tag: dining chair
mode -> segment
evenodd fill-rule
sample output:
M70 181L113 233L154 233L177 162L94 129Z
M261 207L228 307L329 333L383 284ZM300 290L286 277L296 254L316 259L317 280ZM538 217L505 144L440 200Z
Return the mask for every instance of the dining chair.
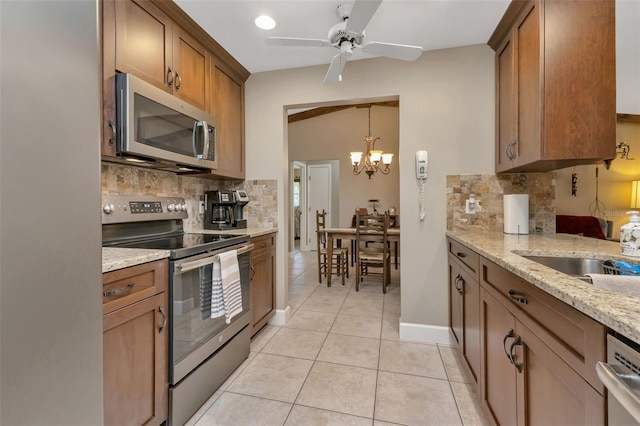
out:
M390 281L390 251L388 242L389 215L386 211L384 215L362 215L356 214L356 291L359 291L359 287L365 276L380 276L382 279L382 287L383 293L386 293L386 289ZM381 268L383 272L375 272L370 270L370 268Z
M328 273L334 273L339 276L341 276L342 281L342 285L345 285L345 275L347 279L349 276L348 257L349 258L348 248L344 247L333 247L332 253L333 259L333 266L332 271L328 271L328 261L327 236L325 232L321 232L326 226L326 213L323 208L322 212L316 211L316 222L317 244L318 268L319 282L322 282L323 275L326 277Z

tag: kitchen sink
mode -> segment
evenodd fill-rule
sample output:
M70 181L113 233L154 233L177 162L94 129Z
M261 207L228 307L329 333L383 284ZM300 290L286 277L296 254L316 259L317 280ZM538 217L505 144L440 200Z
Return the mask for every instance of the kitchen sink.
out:
M587 282L591 282L591 278L584 275L592 273L604 274L604 261L599 259L585 258L560 257L546 256L524 255L525 258L534 261L543 265Z

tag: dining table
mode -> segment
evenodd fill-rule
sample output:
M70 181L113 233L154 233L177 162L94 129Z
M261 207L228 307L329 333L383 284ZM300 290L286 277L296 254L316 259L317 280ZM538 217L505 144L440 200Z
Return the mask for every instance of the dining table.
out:
M319 232L323 232L326 234L327 246L327 271L332 271L333 263L333 241L336 240L339 248L341 245L341 240L349 240L356 241L356 228L326 228ZM387 231L387 236L389 242L400 242L400 228L389 228ZM331 287L331 274L327 274L327 286ZM397 265L397 250L395 250L395 261ZM380 231L378 234L383 235Z

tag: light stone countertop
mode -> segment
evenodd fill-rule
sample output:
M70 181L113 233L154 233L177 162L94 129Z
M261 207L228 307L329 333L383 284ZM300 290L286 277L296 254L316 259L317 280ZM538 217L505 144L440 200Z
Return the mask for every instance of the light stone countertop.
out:
M157 260L169 257L171 251L165 250L158 250L110 247L102 247L102 272L104 273Z
M631 297L598 288L591 284L565 274L523 257L518 254L547 256L584 257L628 261L636 264L640 263L640 259L621 255L619 243L567 234L512 235L483 231L447 231L446 235L468 247L483 256L612 329L640 344L640 298Z

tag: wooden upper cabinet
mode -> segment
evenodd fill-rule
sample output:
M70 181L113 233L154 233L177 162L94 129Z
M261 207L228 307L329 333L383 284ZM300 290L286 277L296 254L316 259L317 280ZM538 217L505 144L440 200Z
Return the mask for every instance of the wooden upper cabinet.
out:
M211 62L211 95L210 110L212 114L218 121L217 134L219 167L213 173L226 177L244 179L245 175L244 107L244 83L227 70L221 62L214 59Z
M489 45L496 51L496 172L541 172L581 164L597 162L615 157L616 96L615 90L615 0L572 2L557 0L513 0L489 41Z
M132 74L168 92L201 109L206 109L206 104L207 52L203 45L184 31L152 3L141 0L117 0L115 4L115 32L116 44L115 67L117 71Z
M174 77L168 73L172 65L172 24L169 18L148 1L140 0L117 0L115 4L115 29L116 47L115 64L116 70L125 73L130 73L170 93L174 90L168 85Z
M207 67L207 52L203 46L192 37L175 26L173 33L173 62L174 94L185 101L203 110L207 107L206 103L207 99L206 93Z

